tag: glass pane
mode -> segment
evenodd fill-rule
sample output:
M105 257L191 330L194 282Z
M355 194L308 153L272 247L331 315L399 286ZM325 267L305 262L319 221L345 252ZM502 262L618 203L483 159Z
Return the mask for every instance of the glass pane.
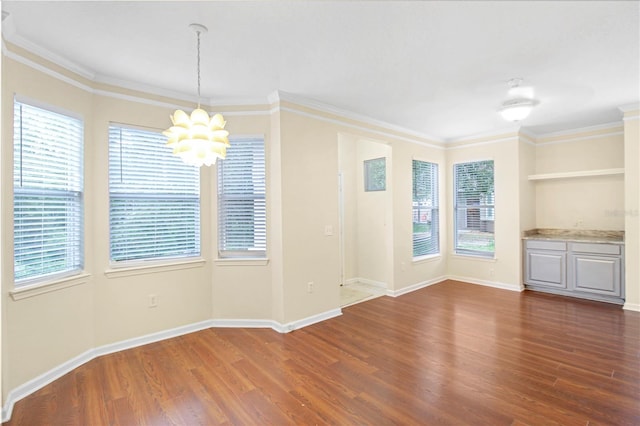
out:
M417 257L432 254L439 253L438 181L438 168L437 164L421 161L413 160L413 179L412 177L413 191L412 219L413 225L413 257Z
M386 158L377 158L379 159L364 160L364 191L384 191L386 188Z
M218 164L218 238L219 256L224 257L261 257L266 256L266 203L265 199L266 185L264 139L236 139L231 141L232 147L227 152L227 157Z
M492 256L495 251L495 243L494 234L495 222L494 205L495 201L494 182L494 161L482 161L478 162L458 164L454 166L455 192L455 245L457 253L470 254L485 256Z
M16 101L14 105L14 197L13 201L14 227L14 275L16 287L48 277L81 270L83 266L83 126L82 120Z
M200 256L200 169L186 164L166 147L166 139L161 133L113 125L109 129L110 252L111 260L118 261L158 259L177 257Z

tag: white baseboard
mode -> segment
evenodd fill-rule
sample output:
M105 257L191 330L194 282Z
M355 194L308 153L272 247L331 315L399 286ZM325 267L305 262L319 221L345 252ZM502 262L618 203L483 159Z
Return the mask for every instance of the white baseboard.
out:
M397 290L387 290L387 295L393 297L397 297L429 286L435 284L439 283L447 279L446 275L429 280L425 281Z
M623 306L623 309L633 311L640 312L640 304L625 303Z
M17 387L10 391L2 408L2 423L10 420L13 408L16 402L33 393L73 370L97 357L124 350L210 328L238 327L247 328L271 328L280 333L286 333L341 315L341 309L335 309L285 324L270 320L256 320L228 319L208 320L125 340L90 349L83 353L63 363Z
M386 283L379 282L360 277L347 280L344 284L349 284L358 282L376 286L387 289L387 294L388 296L395 297L418 290L425 287L444 281L448 279L458 281L501 289L520 292L524 290L523 286L519 284L513 284L482 280L475 279L475 278L450 275L445 275L425 281L397 290L392 290L388 289Z
M384 282L377 281L362 277L354 277L356 278L351 278L347 280L345 280L344 284L347 285L356 283L360 283L369 285L377 287L384 289L388 289L388 284Z
M507 290L521 292L524 290L524 287L520 284L505 283L474 279L476 278L449 275L445 278L452 280L475 284L490 287Z
M236 319L219 319L211 321L211 327L218 328L270 328L280 333L286 333L332 318L342 315L341 309L335 309L288 323L282 324L273 320L258 320Z
M4 406L2 408L2 423L6 422L10 420L14 404L18 401L47 385L78 367L95 358L94 351L95 350L91 349L67 361L15 388L8 393Z
M342 315L342 309L334 309L329 311L328 311L299 320L295 321L282 325L282 331L278 330L282 333L284 333L299 329L316 323L336 317Z
M97 357L108 354L179 336L212 327L211 320L178 327L171 329L113 343L90 349L17 387L10 391L2 409L2 422L8 421L11 416L14 404L18 401L40 389L73 370L90 361Z
M246 319L218 319L214 320L211 320L211 327L216 328L270 328L274 330L282 333L281 329L282 325L276 321L272 320Z
M157 332L101 346L93 349L93 358L100 356L109 354L164 340L199 331L213 327L212 320L204 321Z

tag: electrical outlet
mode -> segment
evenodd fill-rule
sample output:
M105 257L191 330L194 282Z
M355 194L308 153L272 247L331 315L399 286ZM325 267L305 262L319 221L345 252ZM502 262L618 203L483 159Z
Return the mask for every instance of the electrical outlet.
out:
M308 282L307 285L307 292L309 293L313 293L314 289L314 282Z
M158 299L157 295L153 294L149 294L151 295L148 295L148 307L150 308L157 307L158 305Z

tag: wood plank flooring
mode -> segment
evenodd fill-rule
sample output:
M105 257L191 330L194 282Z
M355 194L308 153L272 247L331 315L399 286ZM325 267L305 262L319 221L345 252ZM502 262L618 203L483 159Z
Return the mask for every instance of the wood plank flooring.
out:
M268 329L210 329L94 359L16 404L9 425L326 425L626 425L640 425L640 313L621 310L620 306L531 292L518 293L451 281L447 281L397 298L382 297L345 308L342 316L284 335Z

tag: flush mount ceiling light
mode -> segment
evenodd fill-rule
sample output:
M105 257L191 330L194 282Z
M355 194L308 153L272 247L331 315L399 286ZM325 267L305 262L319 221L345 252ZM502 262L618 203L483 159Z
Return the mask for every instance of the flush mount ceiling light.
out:
M228 138L229 132L224 129L226 122L221 114L216 114L212 117L204 110L200 108L200 35L208 31L204 25L194 23L189 26L197 35L197 81L198 103L197 108L189 115L181 110L176 110L170 117L173 125L162 133L168 137L167 145L173 148L173 153L181 158L187 164L199 167L203 165L209 166L215 163L218 158L222 159L226 158L226 149L230 145Z
M504 101L498 111L505 120L516 122L523 120L528 116L533 108L538 102L534 99L532 99L533 94L533 90L529 88L525 88L520 86L522 82L522 78L514 78L508 81L510 86L509 95L509 99Z

